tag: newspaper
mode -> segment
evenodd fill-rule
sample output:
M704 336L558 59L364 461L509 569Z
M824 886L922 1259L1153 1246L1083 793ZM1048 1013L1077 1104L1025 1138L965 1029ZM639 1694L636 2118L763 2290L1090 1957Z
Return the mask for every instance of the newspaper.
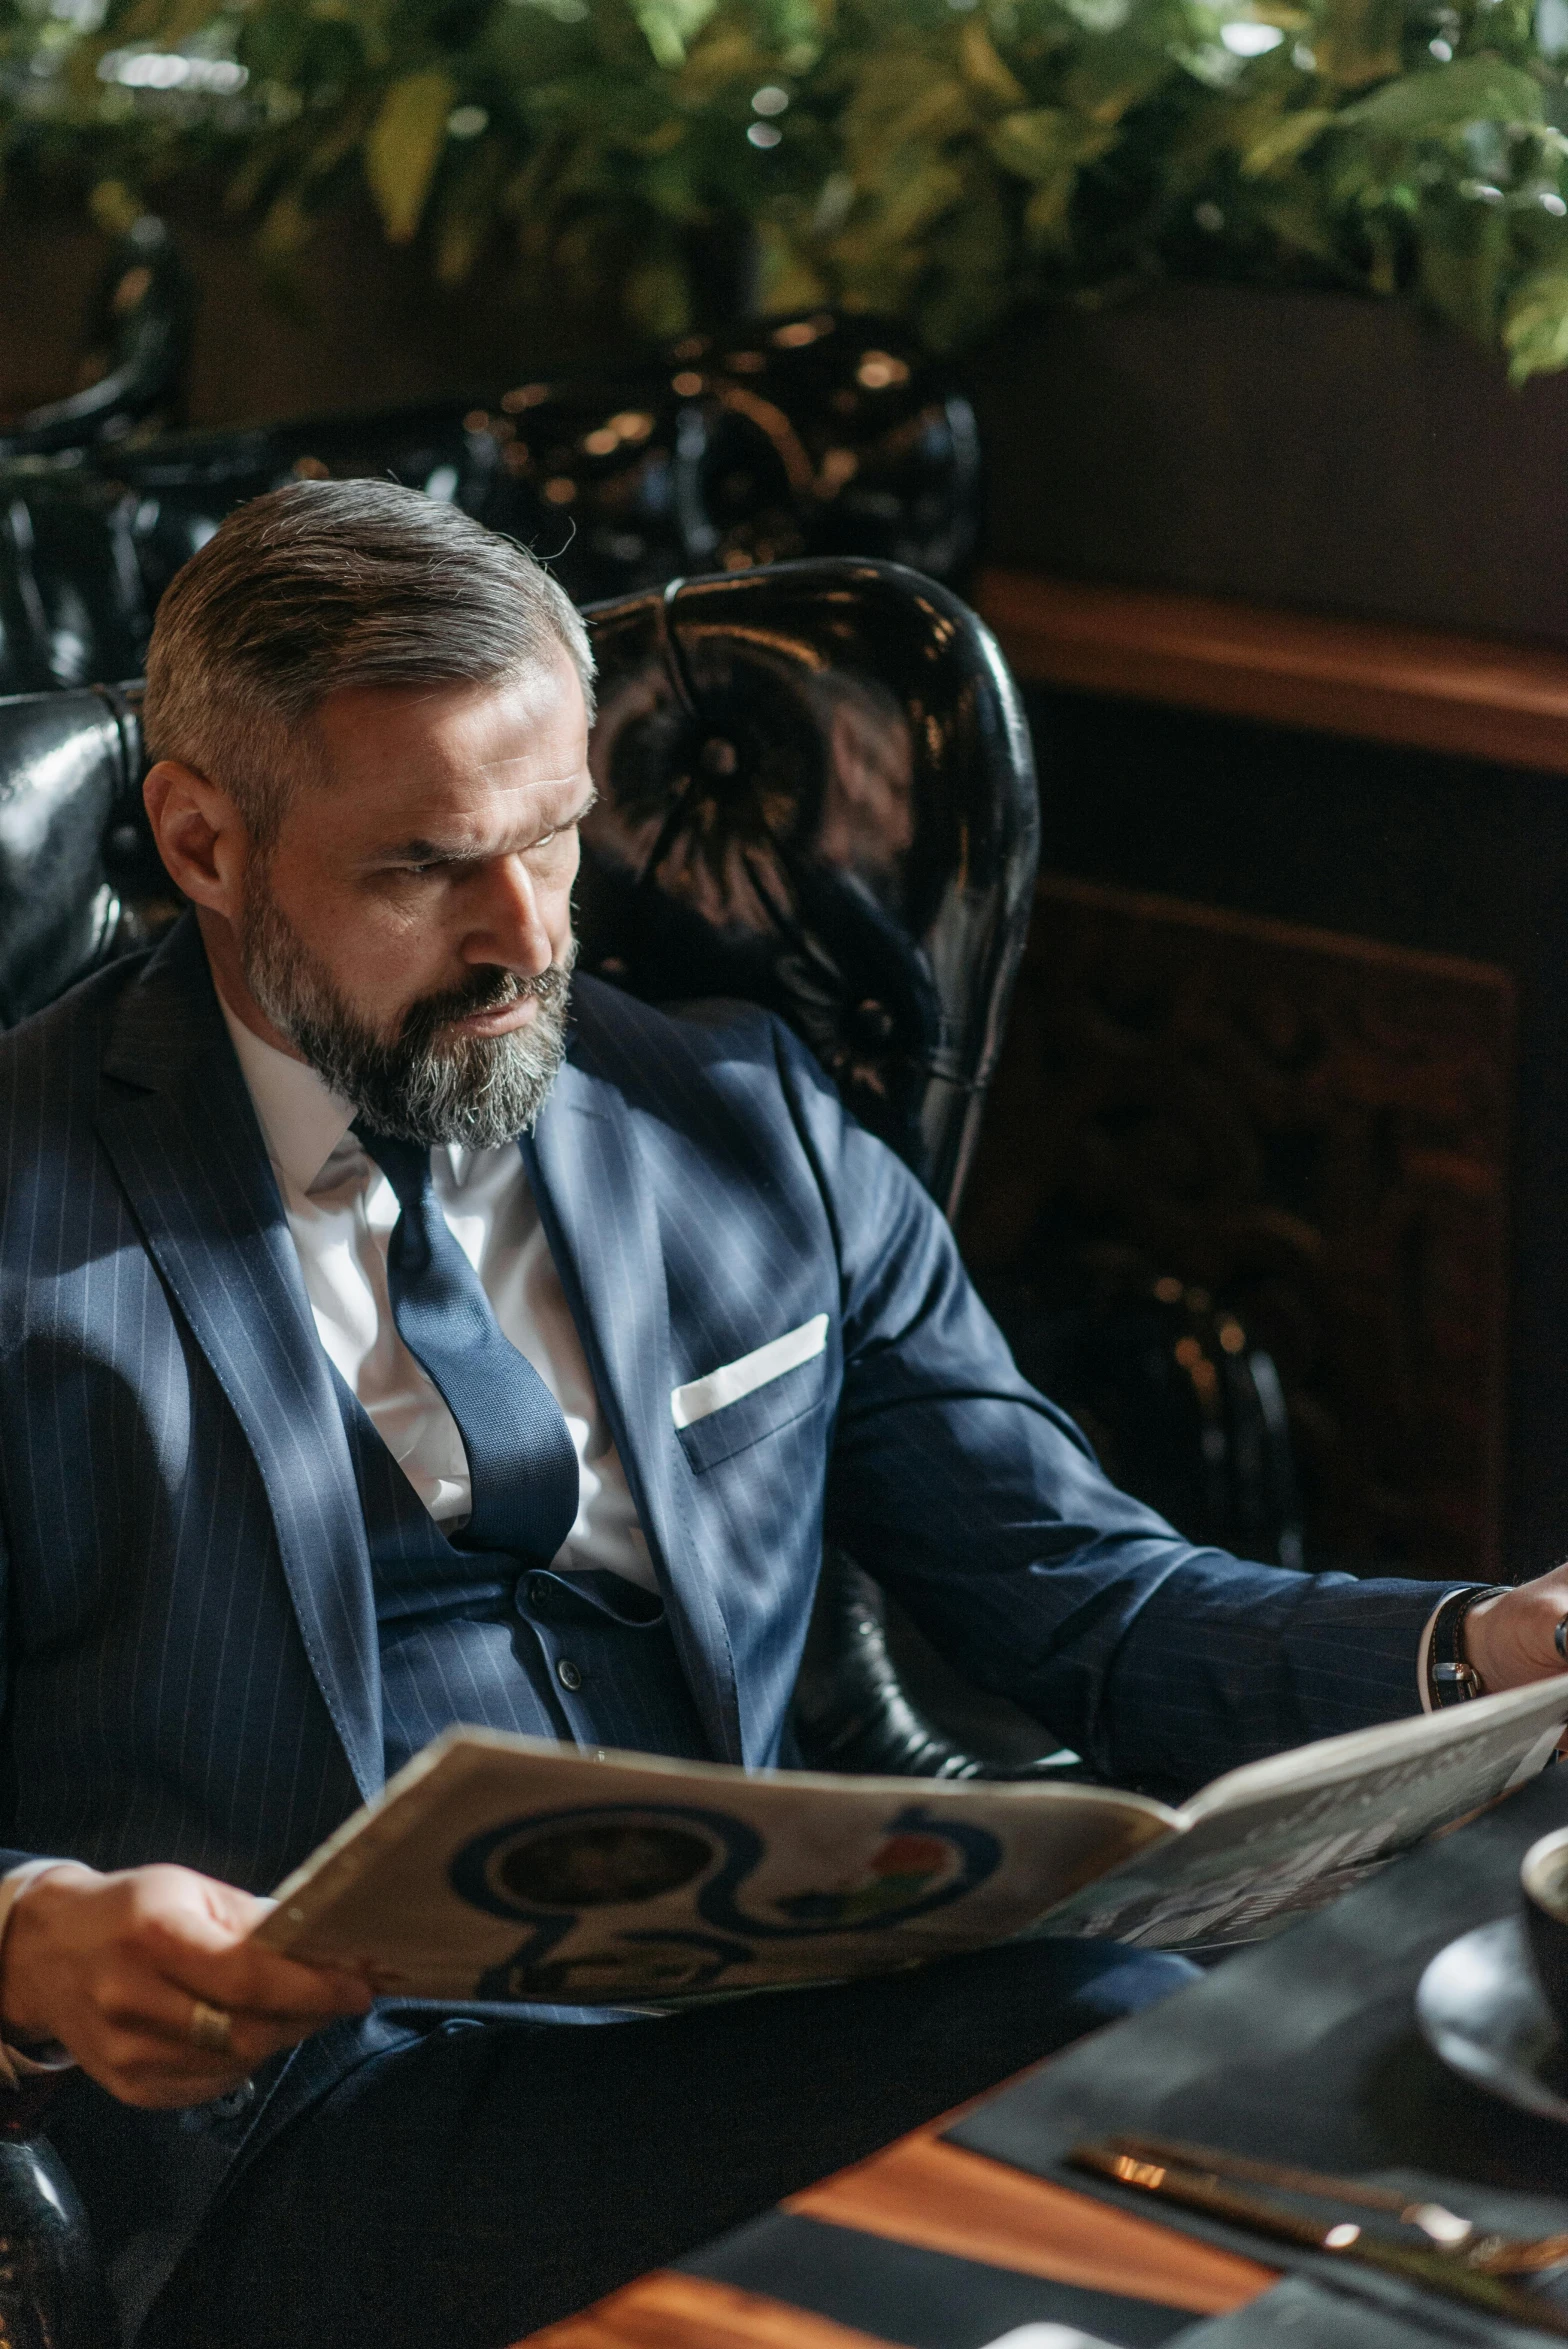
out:
M299 1958L358 1970L380 1995L448 2001L655 2005L868 1975L1029 1935L1104 1935L1167 1948L1257 1937L1321 1902L1365 1870L1506 1791L1547 1762L1568 1720L1568 1678L1307 1746L1227 1774L1179 1810L1118 1789L744 1771L457 1728L425 1749L282 1885L256 1939Z

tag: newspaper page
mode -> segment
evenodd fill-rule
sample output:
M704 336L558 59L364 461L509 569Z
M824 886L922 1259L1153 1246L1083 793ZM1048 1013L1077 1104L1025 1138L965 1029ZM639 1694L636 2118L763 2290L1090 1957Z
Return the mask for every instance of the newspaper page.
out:
M1116 1791L768 1773L571 1748L497 1733L459 1729L425 1750L284 1885L257 1938L294 1956L360 1970L380 1994L447 2000L643 2004L875 1973L1016 1937L1071 1891L1177 1827L1175 1815L1155 1802Z
M1106 1936L1164 1948L1256 1939L1329 1899L1370 1868L1507 1790L1546 1762L1568 1718L1568 1678L1293 1750L1220 1778L1181 1811L1111 1788L768 1773L575 1748L477 1730L454 1730L424 1751L282 1886L258 1938L295 1956L359 1970L382 1995L453 2001L649 2005L867 1975L1036 1933Z
M1054 1912L1043 1929L1052 1933L1104 1937L1168 1949L1264 1938L1327 1902L1427 1834L1474 1811L1537 1772L1549 1760L1568 1717L1568 1678L1321 1742L1244 1767L1215 1781L1179 1813L1185 1831L1176 1841L1132 1859Z

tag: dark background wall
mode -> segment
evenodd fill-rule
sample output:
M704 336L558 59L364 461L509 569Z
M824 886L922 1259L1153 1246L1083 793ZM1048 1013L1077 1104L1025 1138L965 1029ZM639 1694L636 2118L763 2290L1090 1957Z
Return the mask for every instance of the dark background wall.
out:
M252 227L224 213L217 187L203 194L179 192L167 216L199 291L186 420L194 425L245 423L493 388L566 360L614 348L619 338L613 320L571 300L571 287L543 318L482 276L461 289L434 286L426 256L410 248L389 249L369 214L346 214L327 225L297 259L284 294L270 294L252 245ZM0 247L0 415L19 412L72 389L84 314L111 242L76 213L34 212L9 202Z
M1502 1086L1507 1257L1493 1274L1480 1262L1476 1280L1501 1288L1506 1340L1500 1553L1506 1571L1538 1571L1568 1552L1568 1057L1567 784L1562 778L1247 724L1133 702L1035 691L1029 697L1041 773L1047 873L1170 898L1444 957L1476 958L1481 991L1505 975L1517 1005L1517 1063L1502 1022L1489 1029L1492 1073L1475 1081ZM1406 1131L1437 1146L1455 1124L1455 1104L1436 1090L1423 1109L1418 1086L1408 1089ZM982 1147L967 1235L972 1252L984 1256L987 1190L1004 1172ZM1401 1038L1369 1032L1368 1049L1398 1067ZM992 1116L991 1149L1001 1148L1002 1124ZM1033 951L1044 951L1040 911Z
M995 338L969 370L998 493L990 505L989 558L1062 575L1239 595L1266 604L1422 622L1433 627L1568 642L1568 372L1510 389L1499 360L1407 305L1339 294L1173 284L1097 310L1066 310L1020 321Z

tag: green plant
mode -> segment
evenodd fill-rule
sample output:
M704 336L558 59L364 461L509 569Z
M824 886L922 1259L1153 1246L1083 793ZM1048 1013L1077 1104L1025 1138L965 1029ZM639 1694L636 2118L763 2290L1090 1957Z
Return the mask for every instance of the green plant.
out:
M502 269L577 286L648 332L680 332L701 296L702 231L746 222L759 240L764 304L778 310L827 300L906 315L940 348L963 343L1020 302L1100 297L1156 274L1409 292L1506 357L1515 380L1568 363L1568 99L1559 53L1568 48L1568 0L1088 0L106 0L0 0L0 141L12 172L76 175L106 216L152 198L167 175L201 165L226 172L229 203L256 216L262 254L281 273L328 217L367 185L390 240L422 242L440 279Z

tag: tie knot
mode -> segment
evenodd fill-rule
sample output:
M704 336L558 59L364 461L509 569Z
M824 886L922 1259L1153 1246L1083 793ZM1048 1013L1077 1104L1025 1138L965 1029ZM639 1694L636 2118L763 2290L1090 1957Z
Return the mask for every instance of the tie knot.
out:
M430 1183L430 1151L429 1146L375 1133L360 1120L355 1120L352 1129L368 1153L385 1174L404 1210L417 1205L423 1198Z

